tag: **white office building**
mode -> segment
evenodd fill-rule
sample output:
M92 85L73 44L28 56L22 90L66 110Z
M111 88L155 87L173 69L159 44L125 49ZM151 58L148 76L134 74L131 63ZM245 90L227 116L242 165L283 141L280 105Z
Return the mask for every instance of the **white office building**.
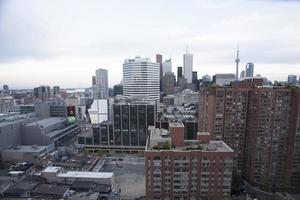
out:
M186 52L183 56L183 64L184 72L184 76L187 80L187 83L192 83L192 79L193 63L193 54L187 53Z
M123 93L124 97L131 98L143 98L141 99L156 101L158 105L160 98L160 67L159 63L154 63L148 58L135 57L135 59L126 59L123 65Z
M95 91L95 98L98 99L107 99L108 97L108 71L105 69L97 69L96 72L96 79L95 81L96 83L94 87Z

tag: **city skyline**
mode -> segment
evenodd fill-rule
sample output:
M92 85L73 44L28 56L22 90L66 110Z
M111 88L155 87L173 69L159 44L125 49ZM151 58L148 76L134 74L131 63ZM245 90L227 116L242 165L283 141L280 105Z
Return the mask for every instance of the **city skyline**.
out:
M109 88L118 83L122 80L122 64L126 58L131 58L137 55L150 58L155 62L155 53L163 54L163 60L172 58L172 71L176 73L177 66L182 66L182 56L185 52L185 47L189 44L189 52L194 55L194 61L193 70L198 72L199 78L206 74L213 75L217 73L235 73L235 65L236 43L240 44L240 72L247 62L255 63L255 74L259 74L272 80L286 81L288 74L300 75L300 68L299 49L300 41L297 37L300 33L298 7L300 2L292 1L226 1L226 3L219 1L188 1L183 3L179 1L150 1L131 1L127 4L121 1L115 1L110 3L97 1L84 2L80 1L33 1L20 2L3 0L0 4L0 70L0 85L7 84L12 88L32 88L39 85L59 85L63 88L70 87L91 87L91 77L96 69L103 68L108 70ZM178 8L182 9L178 16Z

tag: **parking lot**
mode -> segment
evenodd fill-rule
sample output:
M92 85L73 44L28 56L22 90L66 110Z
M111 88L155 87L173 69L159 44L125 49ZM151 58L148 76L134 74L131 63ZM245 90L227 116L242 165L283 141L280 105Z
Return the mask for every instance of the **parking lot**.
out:
M143 158L137 157L124 157L120 158L109 158L107 162L104 165L102 169L103 172L113 172L115 173L116 183L117 188L121 188L121 198L124 199L134 199L138 197L145 196L145 181L144 162Z

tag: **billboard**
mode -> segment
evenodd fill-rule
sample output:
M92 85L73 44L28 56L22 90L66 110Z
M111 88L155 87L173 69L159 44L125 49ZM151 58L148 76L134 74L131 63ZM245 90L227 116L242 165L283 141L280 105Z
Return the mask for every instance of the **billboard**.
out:
M76 121L76 110L75 106L68 106L67 109L67 118L68 122L71 122L72 123Z

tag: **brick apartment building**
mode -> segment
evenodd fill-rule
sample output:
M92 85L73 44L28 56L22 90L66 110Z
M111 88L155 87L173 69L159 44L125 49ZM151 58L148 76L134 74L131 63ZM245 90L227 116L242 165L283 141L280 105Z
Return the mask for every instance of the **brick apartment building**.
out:
M147 143L145 151L145 165L146 187L146 199L184 199L191 200L195 199L220 200L230 196L233 160L233 150L222 141L214 141L210 140L210 134L205 132L197 134L197 140L184 140L184 125L181 123L170 123L169 130L156 128L150 126L149 129L150 134Z
M206 131L211 133L213 139L223 139L234 151L234 169L232 173L241 174L250 182L263 188L268 190L283 189L300 190L300 95L300 88L271 87L262 87L260 83L256 82L244 82L229 86L221 87L208 87L200 89L199 114L199 131Z

